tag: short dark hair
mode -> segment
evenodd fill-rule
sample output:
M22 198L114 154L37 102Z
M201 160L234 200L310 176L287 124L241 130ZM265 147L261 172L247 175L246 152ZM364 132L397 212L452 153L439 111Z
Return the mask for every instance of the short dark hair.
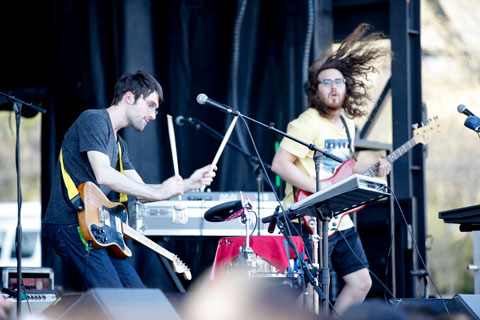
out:
M373 42L383 37L383 34L378 32L371 33L364 37L363 36L373 28L367 24L360 24L341 44L339 48L334 52L321 55L309 68L308 79L306 84L306 88L308 99L308 107L317 109L321 115L326 115L328 111L328 107L324 105L318 96L318 76L321 71L328 69L336 69L342 73L346 80L346 93L345 100L342 107L348 117L353 118L367 114L360 108L369 97L365 80L368 79L368 73L377 71L372 62L377 59L390 53L390 51L372 46Z
M121 100L125 94L125 93L129 91L133 93L135 97L135 102L143 95L144 99L153 92L157 92L159 99L159 105L163 100L163 91L159 83L154 77L147 73L143 71L138 71L134 73L127 72L123 74L116 82L114 88L114 97L111 105L117 105Z

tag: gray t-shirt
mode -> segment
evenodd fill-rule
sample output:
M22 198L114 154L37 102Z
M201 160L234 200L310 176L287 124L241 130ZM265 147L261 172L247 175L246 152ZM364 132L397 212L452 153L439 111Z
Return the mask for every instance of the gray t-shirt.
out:
M94 173L87 156L87 151L97 151L105 154L109 157L111 167L119 170L118 157L118 146L110 118L106 109L93 109L84 111L67 131L62 144L62 150L65 170L70 176L76 186L86 181L90 181L96 184L113 201L118 201L118 194L103 186L98 185ZM59 161L57 161L54 178L49 202L43 223L52 224L78 224L78 219L77 212L71 203L68 197L68 192L65 186L62 175ZM122 150L122 164L124 170L134 169L129 160L127 143L117 134Z

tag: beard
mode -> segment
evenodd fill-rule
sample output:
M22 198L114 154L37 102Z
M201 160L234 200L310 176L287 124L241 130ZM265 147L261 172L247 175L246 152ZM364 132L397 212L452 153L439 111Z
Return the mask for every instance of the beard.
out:
M318 97L318 102L320 105L319 107L327 113L331 111L335 111L339 109L343 108L345 99L345 97L341 97L339 96L333 101L327 97L327 99L320 97Z

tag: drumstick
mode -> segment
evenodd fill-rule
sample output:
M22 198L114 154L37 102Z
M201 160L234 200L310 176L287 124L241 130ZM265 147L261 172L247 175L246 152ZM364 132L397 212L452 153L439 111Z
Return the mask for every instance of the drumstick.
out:
M172 117L171 115L167 114L167 120L169 137L172 155L173 165L174 169L174 173L175 175L179 175L178 161L177 154L176 144L174 131ZM180 194L179 196L179 200L182 200L182 196Z
M211 168L209 172L210 174L213 170L213 169L216 165L225 147L238 119L238 115L237 117L236 115L230 124L217 152L211 164ZM201 191L204 191L205 187L203 184L201 187Z

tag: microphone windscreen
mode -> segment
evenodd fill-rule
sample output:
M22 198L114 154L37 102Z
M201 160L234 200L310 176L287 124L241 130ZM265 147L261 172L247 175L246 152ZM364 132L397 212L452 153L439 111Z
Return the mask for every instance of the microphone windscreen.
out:
M184 124L184 117L180 115L176 117L175 122L178 126L183 126Z
M200 93L202 94L197 95L197 103L202 104L202 105L205 104L208 98L206 94Z

